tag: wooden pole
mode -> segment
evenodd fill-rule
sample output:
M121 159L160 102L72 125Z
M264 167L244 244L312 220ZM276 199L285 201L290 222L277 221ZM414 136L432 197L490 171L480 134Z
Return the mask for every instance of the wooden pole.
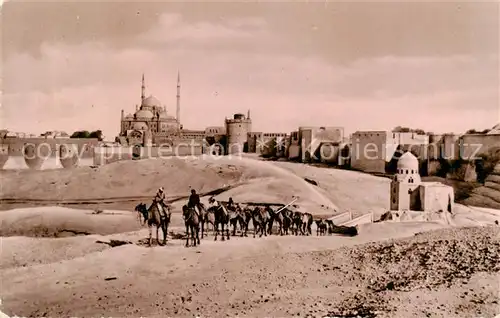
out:
M298 198L296 198L289 203L279 209L274 213L278 213L280 212L284 209L292 204L298 200Z

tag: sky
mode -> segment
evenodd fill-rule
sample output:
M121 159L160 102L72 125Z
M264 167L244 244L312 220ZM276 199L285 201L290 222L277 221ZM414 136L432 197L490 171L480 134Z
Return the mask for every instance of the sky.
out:
M89 1L59 2L10 0L2 5L2 100L0 128L36 134L50 130L76 131L101 129L110 141L119 133L121 108L132 114L140 100L141 75L146 74L146 95L154 95L164 104L171 115L175 115L177 71L181 77L181 122L186 129L203 129L208 126L223 126L225 117L250 110L254 131L273 132L291 132L299 126L341 126L347 134L360 130L389 130L398 125L444 133L490 128L499 122L499 4L495 2L341 2L325 1L237 3L221 2L147 2Z

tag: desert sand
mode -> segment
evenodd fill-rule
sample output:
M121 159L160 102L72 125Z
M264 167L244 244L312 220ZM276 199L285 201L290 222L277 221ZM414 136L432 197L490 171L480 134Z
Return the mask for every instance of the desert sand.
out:
M493 317L499 313L500 227L494 223L500 220L499 210L457 205L453 215L438 222L387 222L359 224L359 236L347 237L331 235L317 237L313 226L313 236L232 237L229 241L214 241L211 231L198 247L184 248L185 241L173 238L185 232L178 207L185 202L190 186L203 193L225 188L215 197L225 201L230 195L237 202L287 203L296 195L301 207L316 216L333 216L349 211L356 217L371 213L377 218L389 208L389 179L354 172L283 162L266 162L253 159L205 158L201 159L155 159L115 163L97 168L82 167L69 170L25 171L2 171L2 205L0 231L2 239L0 310L10 316L85 317L109 316L116 317L234 317L287 317L291 316L336 317ZM149 203L158 186L164 186L174 208L167 246L147 247L144 242L149 230L140 226L133 208L139 201ZM112 247L107 243L117 239L130 244ZM304 178L313 179L317 185L306 182ZM103 213L95 214L94 209L102 209Z

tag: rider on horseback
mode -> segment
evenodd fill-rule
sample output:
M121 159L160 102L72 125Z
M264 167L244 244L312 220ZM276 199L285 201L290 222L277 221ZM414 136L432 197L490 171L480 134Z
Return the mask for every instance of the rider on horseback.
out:
M199 215L201 211L201 204L199 195L198 195L194 189L191 189L191 194L189 198L188 204L188 208L194 208L195 210L198 214Z

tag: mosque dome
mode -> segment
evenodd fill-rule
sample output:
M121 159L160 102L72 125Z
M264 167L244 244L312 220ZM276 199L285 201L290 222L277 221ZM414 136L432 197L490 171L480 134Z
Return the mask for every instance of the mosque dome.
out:
M150 97L145 98L142 102L141 106L150 107L161 107L161 103L157 98L152 95L148 96Z
M410 152L405 152L399 159L397 164L397 168L398 170L402 169L409 170L414 170L418 171L419 167L419 163L417 158Z
M132 128L135 130L148 130L148 127L146 123L144 122L136 122L134 123Z
M135 116L138 118L146 118L150 119L155 116L153 114L151 111L145 109L141 109L135 113Z

